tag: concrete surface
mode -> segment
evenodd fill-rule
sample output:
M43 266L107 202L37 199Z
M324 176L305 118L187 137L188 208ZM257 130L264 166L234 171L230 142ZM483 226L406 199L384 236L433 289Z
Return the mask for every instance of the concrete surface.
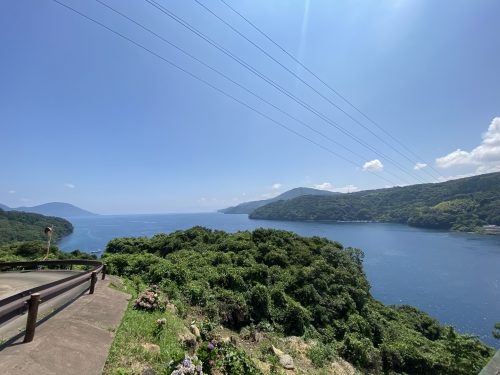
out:
M49 271L22 271L0 272L0 299L2 299L17 293L31 288L74 275L76 271L53 270Z
M498 350L494 356L487 365L480 373L479 375L500 375L500 350Z
M94 295L85 294L81 296L61 311L55 314L37 326L33 342L24 344L21 337L15 342L0 348L0 374L19 375L23 374L52 375L93 375L101 374L113 339L113 333L118 327L128 303L129 295L108 287L109 282L109 275L105 281L98 280Z

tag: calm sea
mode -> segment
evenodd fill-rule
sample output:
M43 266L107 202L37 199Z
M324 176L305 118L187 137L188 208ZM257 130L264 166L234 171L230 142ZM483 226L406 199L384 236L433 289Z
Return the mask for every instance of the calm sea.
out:
M364 267L370 283L373 296L387 304L410 304L422 309L443 323L455 326L459 332L478 335L485 343L500 348L500 342L492 337L491 332L495 322L500 322L500 236L487 236L412 228L404 225L371 223L321 223L250 220L246 215L227 215L215 213L191 214L101 216L70 219L75 228L74 233L58 244L65 252L77 249L96 252L103 251L108 241L116 237L149 236L158 233L169 233L177 230L190 228L196 225L232 232L263 227L290 230L304 236L321 236L341 242L345 246L359 247L365 254Z

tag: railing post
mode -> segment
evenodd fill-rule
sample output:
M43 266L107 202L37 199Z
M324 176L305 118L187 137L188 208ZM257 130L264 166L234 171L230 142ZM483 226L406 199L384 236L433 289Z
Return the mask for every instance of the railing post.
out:
M106 280L105 279L107 268L106 263L103 263L102 274L102 280Z
M89 294L93 294L94 293L95 285L97 281L97 275L96 271L93 271L91 275L91 282L90 287Z
M26 326L26 331L24 340L24 344L32 341L34 337L36 325L37 318L38 308L40 301L40 293L33 293L28 303L28 314Z

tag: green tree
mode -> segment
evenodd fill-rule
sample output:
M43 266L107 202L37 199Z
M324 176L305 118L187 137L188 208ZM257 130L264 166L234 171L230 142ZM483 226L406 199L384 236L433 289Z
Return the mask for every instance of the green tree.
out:
M495 338L500 340L500 323L496 323L494 327L494 329L492 333L492 334Z

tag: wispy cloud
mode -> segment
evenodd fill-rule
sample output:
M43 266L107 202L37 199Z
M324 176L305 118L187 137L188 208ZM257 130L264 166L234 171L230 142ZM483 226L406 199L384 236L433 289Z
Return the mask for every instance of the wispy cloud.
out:
M414 170L420 170L428 166L427 165L426 163L417 162L414 167Z
M380 160L376 159L375 159L365 163L363 166L363 170L366 171L381 171L383 170L384 166Z
M9 190L8 193L11 194L16 194L16 191L14 190Z
M480 144L470 151L458 149L442 157L436 158L436 165L441 168L462 167L474 167L476 174L500 171L500 117L495 117L490 124L487 130L482 136L482 140Z
M74 184L70 183L66 183L65 182L64 187L71 189L74 189L76 186Z
M325 183L315 185L313 186L315 189L324 190L330 190L334 187L333 186L332 184L328 182L323 182Z
M343 187L339 187L332 189L333 192L348 193L356 192L361 190L360 188L354 185L350 184Z
M282 184L278 183L276 183L272 185L272 189L275 190L277 190L281 188L282 186Z
M335 187L332 183L326 182L325 182L321 184L312 185L316 189L330 191L334 192L347 193L358 191L361 189L352 184L341 187Z

